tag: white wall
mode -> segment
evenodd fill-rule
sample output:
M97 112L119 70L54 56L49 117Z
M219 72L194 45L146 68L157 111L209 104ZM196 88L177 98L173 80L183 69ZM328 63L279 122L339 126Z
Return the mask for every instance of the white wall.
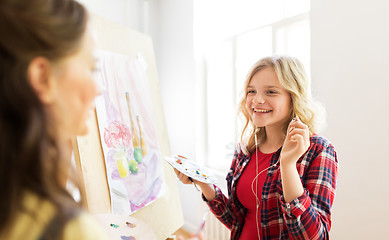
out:
M126 14L127 8L128 10L126 0L112 0L108 1L102 0L76 0L81 3L91 12L99 15L105 18L123 25L129 27L139 29L138 19L139 19L138 15L130 19L130 15ZM131 1L134 2L136 1Z
M331 234L333 239L383 239L389 235L389 210L387 206L389 199L389 158L388 154L389 118L389 74L389 32L387 26L389 22L389 1L385 0L358 1L352 0L313 0L311 4L311 59L313 84L317 95L322 99L326 106L328 118L328 126L324 134L333 142L338 154L340 165L340 173L336 198L333 210L333 227Z

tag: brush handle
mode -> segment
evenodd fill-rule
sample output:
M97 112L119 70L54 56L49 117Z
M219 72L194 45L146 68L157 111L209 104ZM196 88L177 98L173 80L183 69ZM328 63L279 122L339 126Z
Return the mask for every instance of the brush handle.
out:
M195 235L195 236L199 236L199 235L204 228L207 217L209 210L208 210L204 212L202 220L199 228Z
M191 177L188 177L188 178L194 185L197 190L200 191L197 185Z

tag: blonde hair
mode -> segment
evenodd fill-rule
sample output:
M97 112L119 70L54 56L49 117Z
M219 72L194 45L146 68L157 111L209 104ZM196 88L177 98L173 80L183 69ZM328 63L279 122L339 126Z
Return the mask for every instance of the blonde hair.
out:
M248 142L246 148L250 154L254 152L255 148L255 135L257 133L258 143L264 142L266 139L266 134L265 127L263 127L258 130L253 123L249 113L246 107L247 91L248 86L253 76L258 72L266 68L272 68L275 72L281 85L289 92L291 98L292 106L290 111L289 118L283 129L285 136L289 122L296 116L300 118L302 122L308 126L311 135L318 131L322 114L324 112L324 108L317 102L313 100L311 95L310 80L306 75L304 67L298 59L287 55L275 55L267 57L261 59L252 66L246 78L244 86L244 93L240 102L239 108L239 112L243 115L245 122L241 135L241 143L245 137L248 137ZM247 136L247 131L250 134Z

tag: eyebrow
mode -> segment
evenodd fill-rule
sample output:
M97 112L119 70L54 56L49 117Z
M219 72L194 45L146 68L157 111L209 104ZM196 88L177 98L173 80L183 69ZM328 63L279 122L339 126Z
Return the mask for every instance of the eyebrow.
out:
M271 85L266 85L268 86L264 86L264 87L270 89L268 88L273 88L282 89L280 87ZM247 88L256 88L254 86L250 85L249 84Z

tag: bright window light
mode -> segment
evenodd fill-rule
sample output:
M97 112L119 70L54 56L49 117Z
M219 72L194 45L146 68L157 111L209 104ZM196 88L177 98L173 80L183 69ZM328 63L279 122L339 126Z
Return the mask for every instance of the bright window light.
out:
M199 75L203 76L205 84L200 90L199 96L205 96L205 99L198 108L204 116L204 132L198 135L204 139L198 138L197 144L204 145L200 148L203 152L197 155L206 157L204 161L208 167L218 170L226 171L230 165L236 145L240 138L242 123L237 116L238 104L242 96L243 84L250 67L261 58L273 54L288 54L299 58L305 66L308 73L310 68L310 51L309 0L244 0L238 1L222 0L195 0L194 5L195 12L194 19L194 33L195 55L202 66L202 71Z

